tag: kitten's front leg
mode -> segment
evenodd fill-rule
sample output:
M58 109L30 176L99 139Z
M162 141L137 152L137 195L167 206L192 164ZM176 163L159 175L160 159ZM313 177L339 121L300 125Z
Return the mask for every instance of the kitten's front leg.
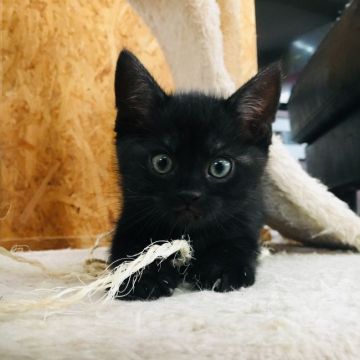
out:
M128 300L154 300L164 296L170 296L178 285L180 280L180 275L176 268L173 265L171 260L167 259L159 264L155 262L146 267L139 278L131 277L121 286L116 296L117 299Z
M246 251L233 246L225 246L221 244L199 254L195 254L195 258L189 268L187 279L200 289L211 289L220 292L225 292L253 285L255 281L257 257L257 247L250 251Z
M171 257L160 262L156 261L149 265L140 274L135 274L125 281L120 287L116 297L117 299L128 300L154 300L164 296L170 296L178 285L181 278L178 269L174 267ZM132 256L142 251L148 244L144 243L137 243L133 241L126 241L114 241L112 245L110 260L112 267L119 265L122 261L129 260L127 256Z

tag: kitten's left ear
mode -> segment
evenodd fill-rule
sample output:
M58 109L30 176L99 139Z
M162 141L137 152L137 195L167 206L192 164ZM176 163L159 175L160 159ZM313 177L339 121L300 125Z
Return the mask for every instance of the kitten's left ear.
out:
M238 114L242 129L244 134L248 139L257 143L265 141L265 143L270 144L271 138L271 124L274 120L278 105L281 87L281 69L279 63L275 63L262 70L232 95L226 101Z
M122 50L117 61L115 76L115 98L118 111L115 128L115 131L123 133L144 131L148 127L148 123L151 121L150 117L152 110L158 106L164 99L166 95L151 75L142 64L132 53L127 50Z

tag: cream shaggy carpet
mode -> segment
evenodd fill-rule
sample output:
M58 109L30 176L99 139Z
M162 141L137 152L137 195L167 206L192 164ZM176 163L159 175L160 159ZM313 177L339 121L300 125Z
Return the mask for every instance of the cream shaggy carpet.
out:
M360 359L360 257L359 253L328 253L278 254L265 257L260 267L256 284L250 288L223 294L206 291L196 292L178 289L172 297L152 302L129 302L117 301L104 307L91 303L69 308L59 313L36 312L8 316L0 315L0 359L160 359L287 359ZM75 285L73 282L64 283L50 278L28 264L20 264L0 256L0 301L37 297L45 296L49 291L33 289L49 289L59 286ZM62 250L27 253L26 257L38 259L56 271L78 270L88 251L80 250Z

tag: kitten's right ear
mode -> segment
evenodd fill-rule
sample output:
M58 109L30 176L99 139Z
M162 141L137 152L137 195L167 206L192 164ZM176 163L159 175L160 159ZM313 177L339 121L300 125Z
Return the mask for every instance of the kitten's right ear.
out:
M166 95L151 75L134 55L127 50L122 50L118 58L115 74L115 93L116 105L118 112L115 128L116 132L138 131L145 130L150 116L151 110L158 105L165 99Z
M272 135L271 125L274 120L278 106L281 88L281 70L280 63L274 63L260 71L251 79L226 100L228 105L235 111L239 119L244 136L249 140L253 142L269 145L271 141L271 133Z

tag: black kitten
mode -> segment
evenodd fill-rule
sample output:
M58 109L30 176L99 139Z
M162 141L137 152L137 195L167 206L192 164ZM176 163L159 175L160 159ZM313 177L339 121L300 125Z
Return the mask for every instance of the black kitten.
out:
M177 239L184 235L189 236L194 250L194 257L186 273L186 279L202 289L213 289L217 291L226 291L252 285L255 279L259 232L263 224L261 181L267 161L272 132L271 125L277 108L280 89L280 72L278 66L270 66L258 74L227 99L194 92L168 95L164 92L135 56L127 51L122 51L118 59L115 78L116 105L118 110L116 121L116 147L122 181L124 203L122 215L118 222L112 244L110 261L116 265L126 257L142 250L154 240ZM169 259L159 267L155 264L148 267L135 287L125 298L132 299L153 299L171 294L182 278Z

